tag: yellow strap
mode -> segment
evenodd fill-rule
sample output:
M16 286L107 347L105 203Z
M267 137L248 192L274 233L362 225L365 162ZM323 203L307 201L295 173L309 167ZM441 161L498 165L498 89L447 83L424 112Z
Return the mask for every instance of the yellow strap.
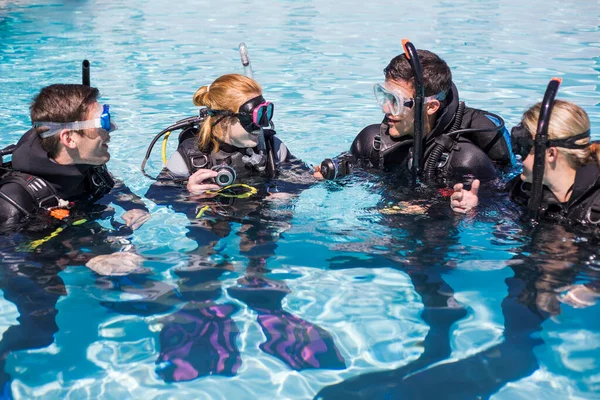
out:
M165 135L163 139L162 148L162 159L164 164L166 165L168 161L166 156L167 142L168 139L171 133L171 131L168 131Z
M258 191L256 188L245 184L233 184L221 188L215 191L206 191L207 194L213 194L228 198L248 198L257 193ZM241 187L249 190L245 193L237 194L231 194L223 193L223 191L232 188Z
M41 239L33 241L28 247L33 250L34 249L35 249L44 243L57 236L67 227L63 226L58 228L53 232L49 235ZM81 219L72 223L72 225L76 226L84 223L88 221L85 219Z
M57 236L64 230L64 227L59 227L53 232L49 235L44 238L37 240L33 241L28 247L30 248L28 249L35 249L44 243Z
M202 217L207 210L211 208L207 205L204 205L199 211L196 216L197 219Z

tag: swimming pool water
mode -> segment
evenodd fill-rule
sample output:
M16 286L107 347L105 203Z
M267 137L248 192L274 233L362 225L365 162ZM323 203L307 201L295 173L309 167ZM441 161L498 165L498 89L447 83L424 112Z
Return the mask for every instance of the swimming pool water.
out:
M7 239L0 242L3 298L0 302L1 352L15 398L155 398L234 399L270 398L409 398L600 398L600 330L597 305L579 309L557 301L566 285L598 281L597 249L564 229L541 229L534 236L518 223L510 221L503 209L488 209L469 217L453 216L445 203L434 203L424 214L390 215L381 211L388 205L415 197L394 191L374 177L363 174L342 184L322 182L303 190L293 202L274 202L260 220L231 222L229 233L212 246L200 246L190 235L194 228L185 215L145 200L154 217L127 239L151 273L128 278L100 278L75 260L65 269L65 252L95 253L107 245L66 233L47 253L28 258ZM198 112L190 100L195 90L225 73L242 72L237 45L247 43L255 74L268 100L276 103L275 122L278 134L295 155L312 165L348 149L357 132L383 117L372 96L372 84L383 80L382 70L401 49L401 38L408 37L417 47L430 49L448 61L461 97L468 105L501 114L512 127L527 107L540 100L550 77L564 78L558 96L583 106L591 117L593 139L600 124L599 86L600 62L599 5L596 1L389 1L294 1L260 2L164 1L0 1L0 124L3 134L0 147L15 142L28 129L28 104L41 87L54 83L79 83L81 59L90 59L92 84L99 87L120 128L111 137L109 170L142 197L151 183L138 170L151 138L169 124ZM201 327L232 338L228 361L220 366L198 366L214 348L199 340L177 375L185 380L170 383L163 359L169 346L183 349L187 338L198 338ZM37 277L41 300L13 295L30 293L25 277ZM18 327L31 326L30 312L37 312L39 327L20 334ZM302 334L325 345L296 347ZM162 167L156 149L148 169L157 172ZM38 300L47 306L32 311L26 307ZM268 308L251 295L270 300ZM286 328L299 334L281 338ZM203 368L213 374L193 378Z

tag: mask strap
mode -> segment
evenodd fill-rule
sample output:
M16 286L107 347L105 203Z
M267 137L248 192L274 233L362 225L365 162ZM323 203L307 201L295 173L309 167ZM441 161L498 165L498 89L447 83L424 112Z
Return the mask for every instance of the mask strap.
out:
M209 116L216 116L221 115L216 121L212 123L212 127L214 127L218 124L224 119L231 116L235 116L235 113L232 112L227 110L216 110L208 109L207 107L206 111Z
M588 138L590 137L590 130L587 131L568 138L562 139L548 140L547 147L557 147L569 149L583 149L589 146L589 143L581 144L576 144L575 142L581 139Z

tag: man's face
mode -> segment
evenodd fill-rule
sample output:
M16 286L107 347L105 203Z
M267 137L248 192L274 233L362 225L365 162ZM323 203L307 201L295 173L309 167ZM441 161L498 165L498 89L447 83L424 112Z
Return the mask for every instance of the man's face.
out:
M414 134L414 113L415 107L410 108L404 115L393 115L391 110L386 105L382 109L386 116L389 122L389 133L391 137L396 138L408 135L413 136ZM414 98L415 92L413 85L409 82L400 80L395 80L387 79L384 85L387 89L396 93L400 96L406 99L410 99Z
M110 140L109 132L101 128L94 128L92 129L85 129L81 136L76 134L72 137L77 141L78 157L77 164L102 165L108 162L110 158L108 147L108 143ZM89 110L86 116L86 120L92 120L100 117L104 108L97 102L96 102L89 107Z

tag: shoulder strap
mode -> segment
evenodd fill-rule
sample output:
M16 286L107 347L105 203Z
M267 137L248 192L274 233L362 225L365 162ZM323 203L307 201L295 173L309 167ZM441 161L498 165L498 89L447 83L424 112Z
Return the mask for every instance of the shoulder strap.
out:
M388 126L386 123L386 119L384 119L380 126L379 133L374 137L369 156L369 158L372 163L374 162L378 163L374 167L382 168L384 164L383 156L384 156L383 152L381 151L382 139L386 132L387 132Z
M91 171L89 176L90 180L89 180L91 192L91 198L96 198L101 197L109 193L115 185L115 181L107 169L106 165L102 165L93 167Z
M65 205L65 201L59 198L53 187L43 179L32 175L16 171L11 171L5 174L0 184L0 187L9 183L16 183L25 189L33 198L38 208L44 209L48 209ZM2 198L25 214L30 215L25 209L7 195L0 192Z
M194 138L188 138L185 140L181 141L179 145L177 150L183 158L190 173L193 173L197 170L203 168L211 168L213 165L213 161L211 155L201 151L198 147Z

